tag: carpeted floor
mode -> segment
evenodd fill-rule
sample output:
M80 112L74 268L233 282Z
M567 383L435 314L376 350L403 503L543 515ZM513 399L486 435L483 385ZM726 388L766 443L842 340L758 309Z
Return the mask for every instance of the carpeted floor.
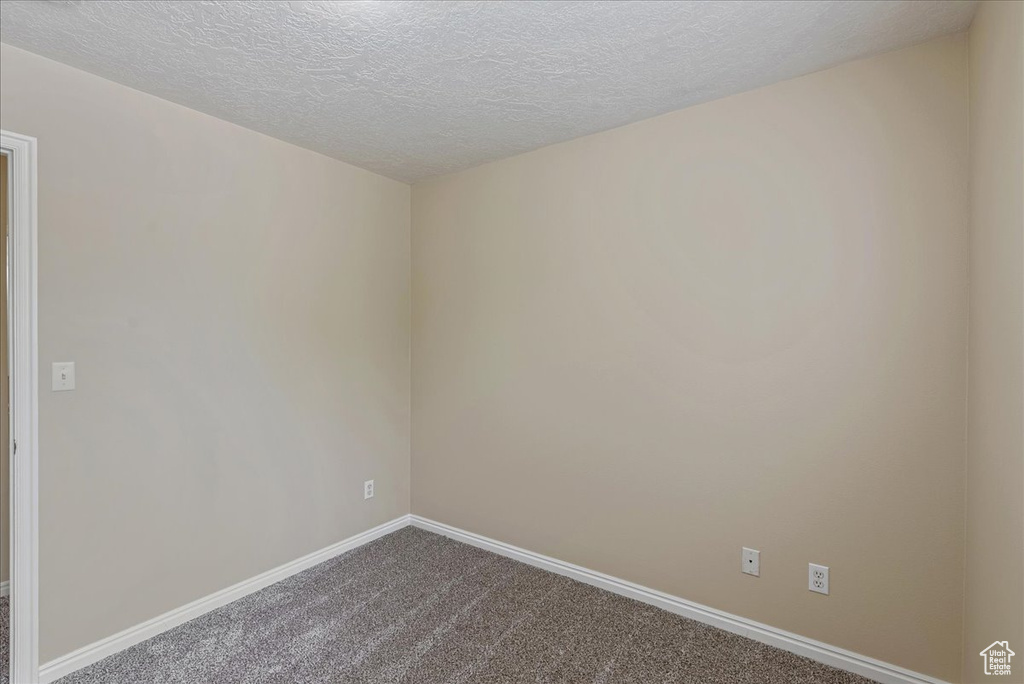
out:
M0 684L8 684L9 680L10 639L9 624L10 617L9 612L10 605L9 601L9 597L0 597Z
M251 684L414 684L561 682L567 684L663 683L722 684L779 683L865 684L870 681L791 654L415 528L404 528L63 678L59 684Z

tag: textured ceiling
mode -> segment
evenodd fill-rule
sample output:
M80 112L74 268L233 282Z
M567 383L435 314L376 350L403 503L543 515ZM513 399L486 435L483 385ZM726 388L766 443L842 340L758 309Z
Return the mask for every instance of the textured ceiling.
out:
M591 1L435 2L220 1L212 2L117 0L103 2L6 0L0 4L0 40L167 99L400 180L415 181L609 128L967 28L975 8L975 2L926 0L630 2Z

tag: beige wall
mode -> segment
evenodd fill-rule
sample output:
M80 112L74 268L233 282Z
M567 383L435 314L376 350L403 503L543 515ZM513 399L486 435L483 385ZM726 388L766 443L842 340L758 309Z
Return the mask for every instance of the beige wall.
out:
M947 680L960 677L967 321L967 202L968 132L966 43L961 34L429 181L413 188L413 512ZM832 594L828 598L807 591L807 562L831 565ZM745 544L762 551L762 577L740 574L740 550Z
M42 662L402 514L409 508L409 187L5 45L1 48L2 127L39 138L40 540L41 658ZM76 361L78 390L50 393L50 363ZM363 502L362 481L376 480L376 498Z
M984 681L980 651L996 640L1006 640L1018 654L1011 681L1024 682L1024 4L1017 2L984 2L979 9L969 34L971 141L970 334L968 425L965 639L963 682Z

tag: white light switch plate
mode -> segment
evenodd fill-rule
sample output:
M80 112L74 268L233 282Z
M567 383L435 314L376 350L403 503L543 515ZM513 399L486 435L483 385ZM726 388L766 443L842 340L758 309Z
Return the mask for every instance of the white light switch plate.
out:
M52 391L67 391L75 389L75 362L54 362L52 365Z
M744 547L742 550L742 564L741 569L743 573L759 577L760 551Z

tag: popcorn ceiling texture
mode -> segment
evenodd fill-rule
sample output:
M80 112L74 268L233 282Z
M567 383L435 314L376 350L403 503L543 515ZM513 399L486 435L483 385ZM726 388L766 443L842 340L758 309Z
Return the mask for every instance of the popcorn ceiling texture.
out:
M976 3L959 1L600 2L329 2L308 0L285 2L157 2L126 0L102 2L5 0L0 6L0 40L192 108L403 181L412 182L621 125L967 28Z

